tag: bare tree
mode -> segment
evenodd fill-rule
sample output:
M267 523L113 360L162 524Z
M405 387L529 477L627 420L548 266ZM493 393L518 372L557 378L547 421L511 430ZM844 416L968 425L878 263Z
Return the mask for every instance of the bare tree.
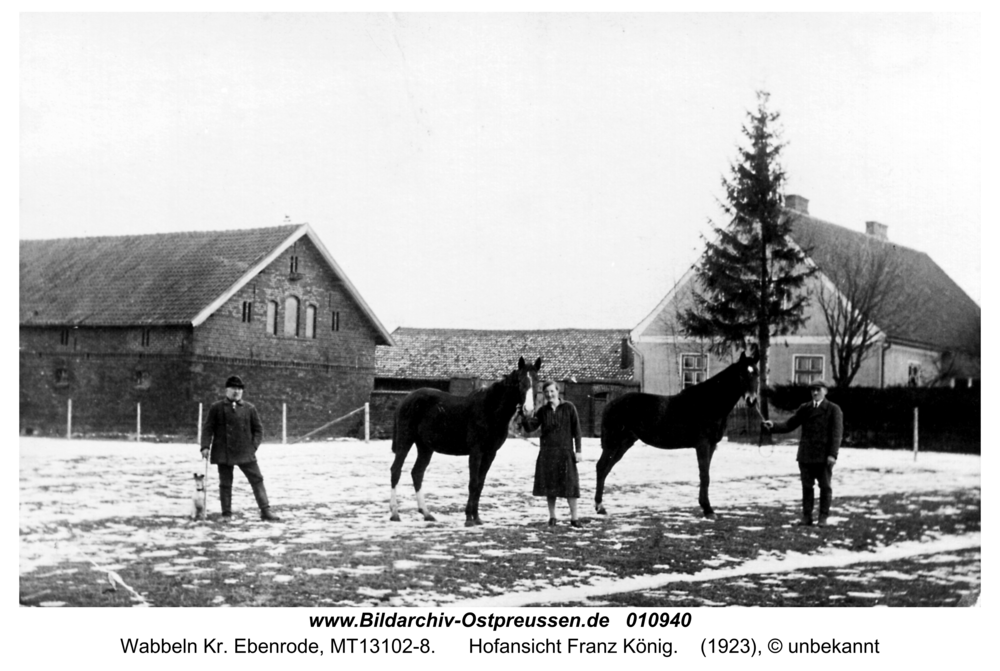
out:
M822 281L815 297L824 315L830 336L830 352L833 377L838 387L849 387L865 359L878 343L879 329L888 325L899 326L907 319L907 311L913 308L898 298L903 294L905 274L897 255L893 254L891 245L881 240L867 238L859 244L834 250L821 270L830 282Z

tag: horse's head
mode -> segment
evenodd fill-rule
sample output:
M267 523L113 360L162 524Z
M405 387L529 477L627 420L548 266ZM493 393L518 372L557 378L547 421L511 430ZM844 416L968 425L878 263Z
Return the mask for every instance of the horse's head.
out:
M736 366L740 381L740 385L743 398L747 405L752 406L756 404L759 391L760 378L759 363L759 354L755 346L750 356L747 356L746 352L741 353L740 358L737 363Z
M533 366L529 366L522 355L519 360L517 370L512 372L508 377L509 384L516 384L518 389L518 396L519 402L525 413L530 414L534 411L534 406L535 388L538 378L538 372L542 365L542 361L541 357L537 358Z

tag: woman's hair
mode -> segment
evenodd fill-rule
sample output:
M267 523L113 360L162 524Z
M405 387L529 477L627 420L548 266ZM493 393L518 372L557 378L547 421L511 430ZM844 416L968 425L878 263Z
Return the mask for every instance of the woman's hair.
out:
M558 382L555 380L549 380L544 383L542 388L543 392L552 386L555 386L558 391L559 389Z

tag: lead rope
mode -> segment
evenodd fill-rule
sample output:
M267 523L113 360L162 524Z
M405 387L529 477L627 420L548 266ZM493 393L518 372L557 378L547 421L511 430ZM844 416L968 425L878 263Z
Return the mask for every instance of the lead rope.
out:
M763 422L766 420L761 412L757 403L753 403L753 407L760 420L759 434L758 439L758 453L762 454L761 448L763 444L763 440L765 428ZM771 456L774 450L774 446L772 442L770 450L766 456Z

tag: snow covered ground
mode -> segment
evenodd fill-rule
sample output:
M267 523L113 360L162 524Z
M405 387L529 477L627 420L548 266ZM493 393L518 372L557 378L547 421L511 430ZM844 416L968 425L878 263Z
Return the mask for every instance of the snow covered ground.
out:
M191 475L204 469L196 445L20 438L20 527L24 530L47 524L139 515L184 515L189 507ZM390 449L388 441L335 441L294 445L263 445L257 455L275 508L292 505L319 505L360 507L380 519L388 512ZM980 487L980 457L973 455L921 453L915 460L911 452L869 449L843 449L834 474L835 496ZM697 466L693 450L658 450L639 444L614 469L607 479L605 501L610 513L642 509L665 510L695 506L697 493ZM794 445L752 446L722 442L712 463L711 500L721 513L729 501L742 503L792 501L799 499ZM523 440L510 439L500 451L487 478L481 513L490 521L512 524L525 523L544 514L544 505L528 496L528 509L493 506L499 490L530 491L537 448ZM424 481L432 509L464 504L467 493L467 460L435 454ZM582 504L591 511L595 480L595 463L600 454L599 439L584 439L584 460L580 465ZM253 500L238 471L233 502L237 508L253 508ZM399 489L404 514L416 506L409 475L405 469ZM210 510L216 510L216 475L212 467L209 474ZM416 452L412 450L404 469L411 468Z
M190 505L192 473L204 471L196 445L20 438L20 570L22 574L68 561L86 561L110 569L160 552L164 571L194 572L208 570L190 562L170 565L176 547L204 542L215 529L185 521ZM413 533L444 534L463 527L467 483L467 460L435 454L425 479L428 504L440 523L427 530L417 512L408 471L400 483L403 523L388 523L390 449L388 441L340 441L294 445L263 444L258 455L273 506L287 520L281 526L251 522L256 508L246 481L237 471L233 507L245 516L225 533L225 541L234 552L265 539L284 542L275 549L276 557L295 544L330 538L359 543ZM844 448L834 474L834 522L851 511L836 507L836 497L980 489L980 457L922 452L915 461L912 452ZM609 475L604 502L612 516L648 512L655 515L697 514L697 466L693 450L659 451L640 444L633 448ZM712 465L711 503L724 516L729 506L778 503L795 506L800 495L794 445L758 446L723 443L719 447ZM500 451L488 477L480 509L487 526L536 524L547 516L543 500L529 496L537 448L524 440L510 440ZM887 546L877 553L830 552L822 556L782 557L716 570L718 577L852 563L979 547L978 532L934 539L908 547ZM512 605L565 601L592 594L639 589L683 579L650 567L650 575L633 578L629 584L607 577L568 587L537 585L506 595L470 594L469 605ZM581 512L592 515L599 439L585 439L581 465ZM176 524L159 525L162 531L145 531L126 524L108 527L99 535L80 535L75 528L80 523L137 517L176 518ZM218 511L215 468L209 472L209 511ZM276 569L274 581L292 580ZM434 557L412 557L409 562L432 561ZM416 455L412 451L405 468L410 468ZM565 503L560 504L559 514L566 517Z

